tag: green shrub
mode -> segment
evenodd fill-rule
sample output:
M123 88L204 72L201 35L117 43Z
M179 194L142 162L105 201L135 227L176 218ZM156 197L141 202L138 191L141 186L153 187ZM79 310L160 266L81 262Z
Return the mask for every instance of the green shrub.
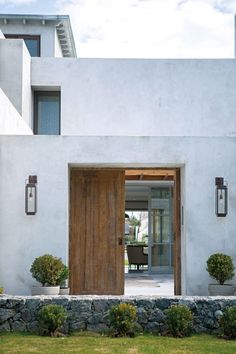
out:
M30 270L32 274L33 278L34 278L44 286L46 285L49 286L56 286L60 284L61 277L64 271L64 269L65 265L63 263L61 259L48 254L46 254L35 259L32 265Z
M64 271L62 271L60 276L59 281L58 281L61 286L65 286L65 284L67 280L69 277L69 270L67 266L65 264L63 270Z
M175 337L180 337L187 336L191 334L192 327L193 315L190 309L187 307L183 305L172 305L171 307L166 310L165 309L166 319L166 323L168 327L169 333Z
M110 323L116 332L115 334L121 336L127 336L125 335L133 336L135 331L135 325L137 318L136 312L136 308L133 304L122 303L120 304L111 308L109 313Z
M66 310L60 305L44 305L39 312L39 322L41 325L44 331L44 333L48 334L52 336L56 336L58 332L58 330L65 322L67 318Z
M236 338L236 306L233 306L226 308L225 311L224 310L223 315L220 319L219 323L225 337L231 339Z
M217 253L210 256L207 261L207 270L210 276L211 277L215 279L221 285L222 285L228 280L232 279L234 275L234 271L235 267L234 268L232 257L221 253Z

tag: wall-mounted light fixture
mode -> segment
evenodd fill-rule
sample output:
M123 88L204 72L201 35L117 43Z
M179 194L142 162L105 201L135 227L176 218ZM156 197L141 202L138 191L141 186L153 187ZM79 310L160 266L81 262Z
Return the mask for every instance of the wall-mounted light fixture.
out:
M35 174L34 176L30 175L28 178L27 185L26 183L25 190L25 211L27 215L35 215L37 211L37 190L36 186L37 182L37 177Z
M217 216L220 217L224 217L227 215L228 209L228 189L224 182L224 178L222 177L216 177L215 180L216 189L215 200L215 211Z

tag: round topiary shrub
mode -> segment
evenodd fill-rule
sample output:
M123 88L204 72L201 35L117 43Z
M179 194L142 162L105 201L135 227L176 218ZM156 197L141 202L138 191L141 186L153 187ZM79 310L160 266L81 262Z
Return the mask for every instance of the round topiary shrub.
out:
M60 328L65 322L67 318L67 314L65 309L60 305L44 305L39 312L39 322L42 327L42 332L52 336L56 336L61 333L57 331L60 329Z
M49 286L55 286L59 285L62 278L63 273L65 270L65 266L60 258L58 258L48 254L46 254L35 259L32 265L30 270L32 274L33 278L34 278L44 286L46 285Z
M219 324L225 338L230 339L235 339L236 337L236 306L233 306L226 308L225 311L224 310L223 315L220 319Z
M215 279L221 285L222 285L228 280L232 279L234 275L234 271L235 267L234 268L232 257L221 253L217 253L210 256L207 261L207 270L210 276L211 277Z
M114 306L110 309L109 315L110 323L113 328L115 331L115 335L118 336L133 336L135 331L135 324L137 320L137 314L136 308L134 305L125 303L121 303L120 305Z
M187 307L183 305L172 305L171 307L166 310L165 309L166 319L166 323L168 327L168 334L170 334L175 337L179 337L188 336L191 334L192 328L193 315L190 309Z

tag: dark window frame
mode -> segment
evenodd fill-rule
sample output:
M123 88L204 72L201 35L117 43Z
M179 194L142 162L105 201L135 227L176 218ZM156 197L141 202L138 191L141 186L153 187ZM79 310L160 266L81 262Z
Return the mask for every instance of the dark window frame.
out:
M34 112L33 127L33 131L35 135L61 135L61 91L34 91ZM58 134L39 134L38 131L38 98L43 95L52 96L57 96L59 99L59 130Z
M36 40L38 45L37 46L37 56L35 57L40 57L41 55L41 36L39 35L34 35L18 34L4 34L5 38L8 39L27 39Z

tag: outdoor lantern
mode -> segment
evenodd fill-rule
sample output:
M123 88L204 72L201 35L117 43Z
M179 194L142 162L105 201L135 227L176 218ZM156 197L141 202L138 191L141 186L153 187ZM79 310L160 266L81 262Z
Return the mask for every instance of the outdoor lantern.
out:
M25 211L27 215L35 215L37 210L37 191L36 187L37 181L37 176L29 176L28 181L28 182L25 187Z
M225 217L227 214L228 210L228 206L227 187L224 183L224 178L222 177L216 177L215 180L216 189L215 202L216 202L215 209L216 215L219 217Z

